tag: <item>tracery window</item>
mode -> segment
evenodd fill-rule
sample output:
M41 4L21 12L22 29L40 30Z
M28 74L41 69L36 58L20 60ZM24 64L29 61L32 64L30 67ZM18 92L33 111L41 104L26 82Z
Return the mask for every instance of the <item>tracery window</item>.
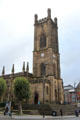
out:
M41 63L40 67L41 71L41 76L45 76L46 72L46 67L44 63Z
M40 48L42 48L46 47L46 37L43 33L40 38Z

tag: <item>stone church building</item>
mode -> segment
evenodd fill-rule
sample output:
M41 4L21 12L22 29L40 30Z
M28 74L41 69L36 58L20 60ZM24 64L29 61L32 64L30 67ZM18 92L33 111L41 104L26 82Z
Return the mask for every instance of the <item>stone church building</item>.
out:
M51 103L55 102L62 103L64 102L63 89L63 80L61 79L60 72L60 57L59 50L58 37L58 33L57 18L54 18L54 20L52 20L51 15L51 11L49 8L47 12L47 17L46 17L42 19L38 20L38 16L36 13L34 20L34 42L33 59L33 74L29 73L29 67L28 63L25 71L25 63L23 63L23 71L19 73L14 73L14 64L12 68L12 73L8 75L5 75L5 69L3 66L2 75L0 77L4 77L5 81L6 79L7 85L8 86L7 88L6 97L9 101L9 99L13 99L13 95L12 90L13 82L16 77L24 76L24 77L28 78L29 82L30 82L31 96L29 100L30 103L34 104L43 103L47 103L45 102Z

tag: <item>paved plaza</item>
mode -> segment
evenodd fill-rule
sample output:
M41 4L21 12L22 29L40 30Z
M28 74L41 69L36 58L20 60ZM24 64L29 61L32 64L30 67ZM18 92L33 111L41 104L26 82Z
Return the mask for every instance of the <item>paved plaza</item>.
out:
M5 116L1 115L0 118L0 120L80 120L80 117L72 116L61 116L63 117L59 116L55 117L49 116L45 116L45 118L44 118L41 116L29 116L31 115L27 116L12 116L12 118L8 116Z

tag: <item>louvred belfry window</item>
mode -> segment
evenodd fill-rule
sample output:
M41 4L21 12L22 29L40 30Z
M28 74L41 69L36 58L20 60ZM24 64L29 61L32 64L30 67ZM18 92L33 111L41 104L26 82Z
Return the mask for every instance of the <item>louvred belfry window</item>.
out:
M46 47L46 37L43 33L40 38L40 48L42 48Z

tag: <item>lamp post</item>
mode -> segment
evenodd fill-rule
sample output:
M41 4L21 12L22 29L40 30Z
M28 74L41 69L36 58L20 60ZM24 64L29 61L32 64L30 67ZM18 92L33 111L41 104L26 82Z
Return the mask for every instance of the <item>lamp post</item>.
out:
M77 94L76 87L76 83L74 81L74 85L75 95L75 103L77 103Z
M45 82L46 70L46 65L48 65L48 63L44 63L46 64L43 64L42 68L42 72L43 82L43 107L45 103ZM45 118L44 108L43 111L43 118Z
M59 92L59 84L58 87L58 105L60 103Z

